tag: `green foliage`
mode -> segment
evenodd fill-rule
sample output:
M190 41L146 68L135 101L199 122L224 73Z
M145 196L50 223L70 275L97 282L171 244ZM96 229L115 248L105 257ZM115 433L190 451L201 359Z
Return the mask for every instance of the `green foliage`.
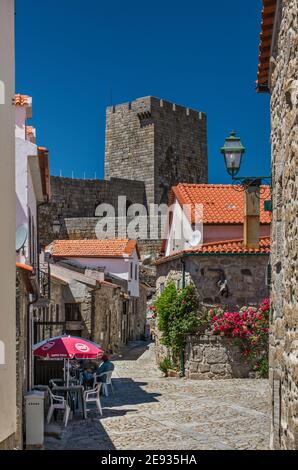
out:
M175 284L172 282L170 282L158 298L155 303L157 314L157 322L159 330L163 333L162 338L162 344L169 347L171 346L171 343L169 335L171 316L176 304L178 295L177 290Z
M269 372L269 366L268 357L263 357L261 361L259 362L257 372L258 370L258 373L261 378L268 378Z
M167 286L155 303L157 314L158 328L162 333L161 342L172 350L174 354L179 352L183 349L186 335L196 332L202 321L198 317L197 313L198 309L198 300L194 286L190 284L181 290L177 291L176 286L171 281Z
M172 362L169 358L165 358L159 363L159 367L162 372L166 375L167 375L169 369L171 369L175 368L174 364Z

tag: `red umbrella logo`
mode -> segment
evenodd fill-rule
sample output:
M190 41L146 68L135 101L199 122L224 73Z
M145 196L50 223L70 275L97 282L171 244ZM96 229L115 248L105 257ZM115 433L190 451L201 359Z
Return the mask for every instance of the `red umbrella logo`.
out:
M76 343L75 346L76 349L81 352L87 352L91 349L85 344L79 343Z
M47 342L47 343L43 345L41 349L44 351L47 351L52 348L55 344L55 342L51 341L53 342Z

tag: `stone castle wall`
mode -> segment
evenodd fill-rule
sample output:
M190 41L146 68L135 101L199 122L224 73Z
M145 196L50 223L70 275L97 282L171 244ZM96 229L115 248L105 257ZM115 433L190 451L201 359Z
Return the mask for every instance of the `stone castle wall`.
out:
M116 177L144 181L146 186L147 203L166 203L169 190L174 185L180 182L197 183L207 183L207 145L206 116L202 113L162 100L150 96L138 99L132 102L107 108L106 123L105 178Z
M298 47L298 0L283 0L278 11L278 30L273 50L274 59L271 80L271 125L273 193L272 248L271 260L272 268L272 303L273 311L270 335L270 378L272 410L271 431L271 447L277 449L298 449L298 443L298 338L298 225L297 221L298 207Z
M41 245L46 245L57 238L68 238L67 229L65 222L65 218L93 218L98 205L102 203L108 203L112 205L117 213L118 203L118 196L126 196L128 205L136 203L139 204L144 204L145 200L145 190L144 183L139 181L130 181L122 179L113 178L109 181L103 180L87 180L57 177L51 176L51 198L50 202L39 207L39 237ZM59 234L54 233L53 228L53 222L59 221L61 226Z

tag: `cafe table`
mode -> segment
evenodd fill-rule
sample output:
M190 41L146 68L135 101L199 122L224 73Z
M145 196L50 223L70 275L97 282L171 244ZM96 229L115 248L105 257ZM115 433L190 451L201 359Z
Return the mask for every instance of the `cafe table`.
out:
M75 405L72 399L72 394L74 393L76 397L76 401L77 407L78 409L78 402L79 402L78 398L80 395L83 417L84 415L84 399L83 395L84 391L84 387L81 385L73 385L65 386L55 385L52 389L53 392L58 392L63 394L67 399L74 414L75 412Z

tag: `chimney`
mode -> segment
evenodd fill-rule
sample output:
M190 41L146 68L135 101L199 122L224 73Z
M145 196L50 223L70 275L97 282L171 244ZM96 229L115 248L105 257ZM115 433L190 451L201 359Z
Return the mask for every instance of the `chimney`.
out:
M259 248L260 226L260 189L261 181L259 180L249 181L249 184L244 193L244 227L243 225L244 232L243 236L244 240L244 247L254 249Z

